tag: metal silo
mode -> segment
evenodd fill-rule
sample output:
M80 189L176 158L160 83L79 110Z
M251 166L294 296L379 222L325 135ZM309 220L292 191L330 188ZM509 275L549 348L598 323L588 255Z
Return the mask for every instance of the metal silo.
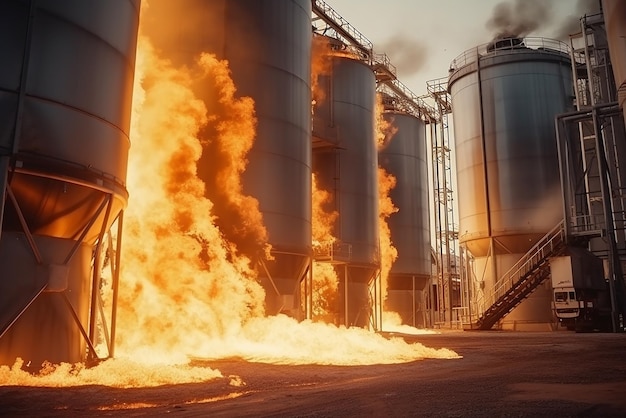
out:
M467 51L452 62L449 82L452 104L456 151L456 160L460 217L459 240L473 256L475 281L472 285L473 298L479 298L492 292L497 279L563 218L554 123L554 116L567 110L572 104L572 82L570 62L565 45L557 41L533 38L499 40ZM550 296L548 283L534 291L532 295L503 319L502 327L529 324L545 324L551 322Z
M393 132L384 148L379 151L379 165L396 178L396 186L390 191L390 197L398 211L389 217L388 224L391 231L391 240L398 253L397 258L391 268L388 280L386 306L389 310L398 312L406 325L424 321L416 317L416 312L425 308L419 305L422 300L422 292L430 280L432 264L429 221L429 210L426 137L425 124L421 119L407 113L387 109L383 114L384 119L393 127Z
M98 357L94 349L99 333L101 248L105 234L125 206L128 195L125 186L135 54L140 0L110 1L11 0L0 2L0 183L2 189L0 211L3 219L0 243L0 364L12 364L17 356L36 371L44 360L53 362L77 362ZM111 336L106 335L110 356L113 350L114 323L111 327Z
M340 280L339 289L342 306L340 322L349 325L364 326L368 324L371 309L369 285L376 277L380 268L378 197L378 183L377 172L378 162L374 131L375 91L375 76L370 66L353 56L333 55L331 73L321 81L327 92L325 100L314 110L314 145L313 165L320 188L331 192L334 197L335 210L339 213L335 226L334 236L338 239L334 259Z
M273 260L266 260L259 242L248 242L237 234L238 225L249 220L240 218L224 205L215 191L220 185L216 183L214 167L221 164L221 156L211 148L211 137L207 135L198 173L207 185L207 195L213 202L218 225L228 239L236 243L240 251L259 263L259 271L266 293L266 311L270 314L284 312L298 317L300 313L299 293L300 282L305 276L311 260L311 92L310 84L311 6L310 0L211 0L153 0L143 23L152 41L177 65L191 65L202 52L212 53L220 59L226 60L239 97L253 98L256 120L256 140L247 156L248 164L242 180L244 193L257 199L271 246ZM195 86L195 90L211 110L217 100L211 83ZM168 25L173 18L185 25Z

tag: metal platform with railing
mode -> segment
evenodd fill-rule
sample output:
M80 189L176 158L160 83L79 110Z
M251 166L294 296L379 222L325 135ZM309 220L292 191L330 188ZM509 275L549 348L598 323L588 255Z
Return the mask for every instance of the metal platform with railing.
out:
M513 48L518 52L522 49L527 49L533 52L560 53L569 58L570 52L570 48L566 43L553 39L537 37L525 37L523 38L509 38L483 44L465 51L452 60L450 65L449 72L454 72L461 68L478 61L478 59L482 57L503 54L508 54Z
M352 257L352 246L349 244L336 241L328 241L330 242L316 243L313 247L313 257L314 261L319 262L335 264L346 263L350 261Z

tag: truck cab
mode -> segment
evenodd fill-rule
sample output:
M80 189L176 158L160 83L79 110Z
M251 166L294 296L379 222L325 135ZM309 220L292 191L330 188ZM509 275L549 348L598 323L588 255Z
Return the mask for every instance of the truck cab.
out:
M569 319L578 317L580 312L579 303L576 296L575 288L571 287L561 287L553 289L553 297L554 311L557 318L562 319Z
M576 247L568 247L564 255L550 258L550 270L553 293L552 307L554 313L560 324L570 330L583 331L606 330L611 318L611 311L608 287L602 260L585 249Z

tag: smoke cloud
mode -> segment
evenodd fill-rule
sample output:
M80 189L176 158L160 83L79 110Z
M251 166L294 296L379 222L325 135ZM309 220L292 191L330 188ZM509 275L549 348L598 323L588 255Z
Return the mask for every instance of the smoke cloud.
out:
M399 75L404 77L412 75L421 70L426 62L427 52L427 46L424 44L403 34L396 34L385 42L377 46L376 50L386 53L389 57L393 65L395 65Z
M511 2L503 2L499 3L494 7L492 15L486 24L487 29L492 30L494 35L494 39L513 37L523 37L551 23L553 14L552 6L549 1L541 0L516 0Z

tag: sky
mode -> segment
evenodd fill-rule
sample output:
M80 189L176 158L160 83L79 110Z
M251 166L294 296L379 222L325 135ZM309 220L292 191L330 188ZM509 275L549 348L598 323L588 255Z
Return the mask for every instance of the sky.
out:
M599 0L406 0L323 0L374 44L375 53L386 53L397 68L398 79L418 96L426 94L426 81L448 76L447 71L453 59L468 49L489 42L498 31L498 27L515 27L524 31L525 35L567 40L567 36L579 23L581 16L598 8Z

